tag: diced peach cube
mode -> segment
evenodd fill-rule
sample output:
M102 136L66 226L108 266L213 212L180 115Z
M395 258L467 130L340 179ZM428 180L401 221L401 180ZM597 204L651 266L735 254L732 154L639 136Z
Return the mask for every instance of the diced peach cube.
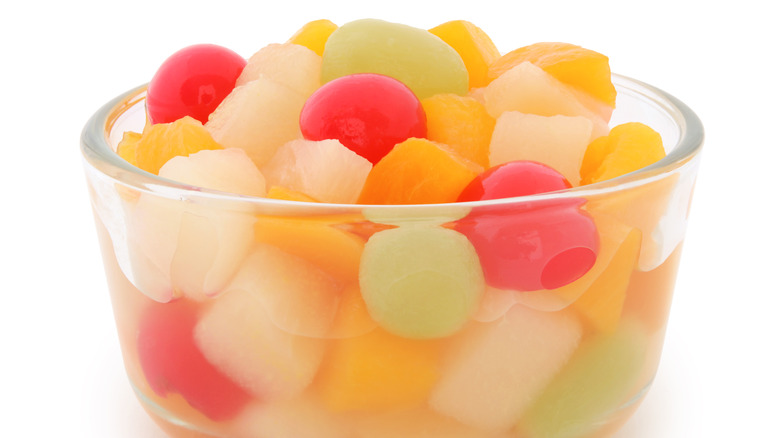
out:
M411 138L396 146L374 166L369 174L358 202L362 204L426 204L455 202L463 188L482 171L482 167L461 157L446 146L425 139Z
M619 125L611 129L607 136L595 139L587 148L581 166L580 172L583 184L589 184L607 180L640 169L658 161L665 156L665 152L661 136L651 128L641 123L633 122Z
M473 98L449 94L440 94L421 100L426 115L427 123L427 138L435 142L446 144L461 156L484 167L488 166L489 145L495 124L495 119L489 115L483 105Z
M602 273L578 299L574 302L573 306L596 331L610 333L615 331L620 321L629 282L639 256L641 241L641 233L636 229L631 229L628 235L617 250L611 262Z
M420 406L427 399L429 392L439 376L439 350L437 342L406 339L392 335L380 329L376 329L370 333L362 336L339 340L334 344L323 364L322 372L318 375L316 385L322 399L329 408L335 411L372 411Z

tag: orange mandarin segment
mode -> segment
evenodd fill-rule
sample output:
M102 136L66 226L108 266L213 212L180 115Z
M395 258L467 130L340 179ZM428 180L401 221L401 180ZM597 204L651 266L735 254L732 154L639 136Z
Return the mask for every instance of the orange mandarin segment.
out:
M644 124L636 122L630 122L612 128L607 136L595 139L588 147L584 155L580 170L581 184L589 184L607 180L645 167L665 157L665 152L660 134Z
M439 37L454 49L461 57L469 74L469 88L476 88L483 87L489 83L488 76L488 66L500 57L500 52L486 33L480 28L465 20L457 20L444 23L428 31Z
M348 283L357 282L360 259L365 241L358 236L333 227L331 222L326 219L316 218L311 219L283 217L257 216L255 226L255 240L259 242L272 245L285 252L307 260L342 282Z
M608 58L600 53L571 44L556 42L541 42L517 49L504 55L489 66L488 76L491 81L521 63L528 61L539 67L560 81L581 90L606 103L613 107L615 106L616 92L611 80L611 72Z
M367 178L358 202L362 204L426 204L455 202L463 188L482 171L482 167L461 157L444 145L436 143L426 139L410 138L396 146L374 166Z
M138 143L142 137L142 134L128 131L128 132L123 133L123 137L117 145L116 152L119 156L132 165L136 166L136 151Z
M628 236L621 244L610 263L602 273L573 305L574 307L596 331L604 333L613 333L618 326L626 297L626 291L636 263L638 259L642 236L638 229L632 229Z
M328 19L321 19L312 21L306 24L293 35L287 42L297 44L308 48L316 53L320 56L322 56L325 44L330 35L339 27Z
M466 97L453 94L439 94L421 100L427 119L427 138L435 142L446 144L461 156L484 167L489 166L489 147L496 120L490 116L484 106L473 97Z
M376 329L369 334L337 341L323 363L315 384L323 401L333 411L373 411L387 409L412 407L425 402L429 393L439 376L439 345L430 341L411 340L392 335L380 329Z
M117 148L117 153L123 158L141 169L154 174L158 174L161 167L170 159L177 156L186 156L202 150L223 149L211 136L199 121L187 116L171 123L162 123L146 126L140 137L136 134L125 135Z

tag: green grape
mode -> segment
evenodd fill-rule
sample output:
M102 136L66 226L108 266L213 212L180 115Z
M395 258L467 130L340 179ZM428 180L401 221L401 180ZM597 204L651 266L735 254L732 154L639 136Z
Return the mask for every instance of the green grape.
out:
M647 336L638 326L625 324L613 334L597 336L583 344L569 363L537 399L526 413L524 423L521 427L526 436L537 438L577 438L587 436L609 419L609 414L618 414L617 409L624 403L629 401L631 388L637 388L637 382L644 360L647 343Z
M435 338L447 336L459 330L477 309L485 287L483 275L477 254L470 242L461 234L453 230L424 226L409 226L377 232L366 243L361 260L359 276L361 291L369 312L378 324L390 332L408 338Z
M450 46L436 36L425 30L404 25L373 19L362 19L345 24L332 33L325 46L322 58L322 70L321 79L323 84L336 78L357 73L375 73L390 76L404 83L421 99L440 93L452 93L464 96L468 90L468 74L464 63L459 54Z

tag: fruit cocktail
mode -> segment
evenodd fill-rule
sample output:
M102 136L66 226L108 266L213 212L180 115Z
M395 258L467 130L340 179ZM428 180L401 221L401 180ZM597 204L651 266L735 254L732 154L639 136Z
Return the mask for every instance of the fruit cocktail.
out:
M535 43L501 55L483 30L466 21L452 21L427 30L376 20L359 20L339 26L322 19L307 24L285 42L264 47L247 60L220 46L189 46L166 60L148 85L124 93L96 112L81 137L86 173L125 366L134 391L149 414L170 436L296 438L510 438L607 437L628 419L650 387L659 362L703 136L699 119L679 100L646 84L611 73L606 56L568 43Z

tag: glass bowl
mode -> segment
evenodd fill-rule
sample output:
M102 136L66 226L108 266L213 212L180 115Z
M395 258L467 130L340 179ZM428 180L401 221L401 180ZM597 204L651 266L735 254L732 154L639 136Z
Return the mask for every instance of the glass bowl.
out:
M82 136L82 154L128 379L145 410L172 436L297 438L408 437L608 437L626 421L649 389L658 365L703 139L702 123L687 106L661 90L627 77L612 75L619 95L611 126L629 121L643 122L661 133L668 156L649 167L603 182L548 194L467 203L427 205L343 205L253 198L194 187L161 178L131 166L113 152L125 131L141 132L145 122L144 86L125 92L101 108L87 123ZM555 276L577 264L583 253L594 258L583 271L561 282ZM576 240L583 227L594 230L589 243ZM513 281L515 275L532 281Z

